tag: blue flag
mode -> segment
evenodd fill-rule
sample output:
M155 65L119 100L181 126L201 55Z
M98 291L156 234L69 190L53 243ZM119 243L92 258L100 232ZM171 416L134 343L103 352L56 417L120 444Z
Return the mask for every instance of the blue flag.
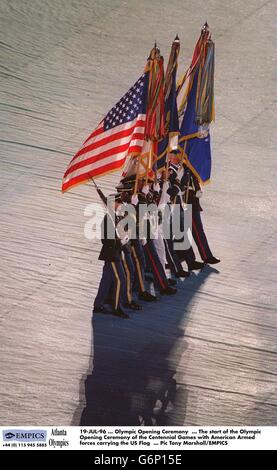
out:
M210 134L208 133L203 137L195 137L188 140L183 143L185 160L187 165L192 171L200 181L203 185L209 181L211 173L211 153Z
M190 90L184 115L180 130L180 134L179 141L181 146L184 151L184 157L188 165L192 171L200 181L203 184L209 181L211 173L211 153L210 136L208 128L205 131L205 126L199 126L196 120L196 97L197 93L198 69L194 75L191 90Z
M166 89L165 100L165 125L167 134L158 144L156 168L158 170L162 170L166 165L166 161L167 153L177 149L178 147L179 123L177 102L176 83L177 63L177 59L179 52L179 39L176 38L172 46L172 48L166 75L166 79L168 79L168 89Z

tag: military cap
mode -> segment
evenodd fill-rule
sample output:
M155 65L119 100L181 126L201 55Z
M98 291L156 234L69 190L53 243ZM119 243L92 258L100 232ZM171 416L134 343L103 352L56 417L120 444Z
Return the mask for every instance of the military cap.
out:
M136 179L136 175L132 175L121 179L120 183L116 186L117 191L123 192L124 191L132 191L134 188L135 183Z

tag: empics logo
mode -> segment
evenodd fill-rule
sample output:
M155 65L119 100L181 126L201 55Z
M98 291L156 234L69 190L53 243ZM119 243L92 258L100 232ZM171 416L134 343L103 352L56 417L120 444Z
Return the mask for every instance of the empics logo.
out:
M4 438L6 438L8 440L13 438L14 436L15 438L15 434L11 432L7 432L4 434Z
M11 441L32 442L37 441L46 442L47 435L47 431L38 429L32 430L12 429L8 429L4 431L3 432L3 441Z

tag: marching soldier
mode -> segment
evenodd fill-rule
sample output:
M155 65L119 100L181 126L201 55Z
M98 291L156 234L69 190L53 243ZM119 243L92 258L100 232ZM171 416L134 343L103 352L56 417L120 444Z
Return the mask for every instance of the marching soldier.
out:
M174 209L175 205L178 201L178 197L180 190L180 186L178 181L176 177L177 173L177 167L171 164L169 170L169 178L167 183L166 180L163 184L163 188L161 197L159 205L161 206L166 203L170 208L170 216L169 220L170 232L170 238L164 238L164 242L166 254L167 263L170 270L177 278L184 278L189 276L189 273L184 270L180 261L174 250L174 243L173 239L174 237L172 225L172 216ZM165 192L167 197L165 199Z
M122 266L121 257L122 247L128 242L128 235L121 239L117 237L115 223L111 214L105 214L102 225L102 248L98 259L104 261L102 276L96 297L94 303L93 313L109 313L105 306L106 300L108 298L110 290L115 286L115 294L113 300L113 315L123 318L129 318L129 315L125 313L122 307L122 297L124 297L124 291L126 288L126 279L123 267ZM120 195L117 195L115 203L115 211L121 202L120 199ZM114 237L109 239L109 235L114 231Z
M124 300L123 298L123 303L124 307L129 308L133 310L141 310L142 306L133 300L132 295L134 280L135 273L135 269L132 257L132 241L129 239L122 247L121 258L126 277L126 294Z
M181 186L184 190L184 196L186 199L186 194L188 194L188 200L184 202L192 205L192 233L193 237L198 249L201 258L204 264L216 264L220 262L219 258L214 257L209 246L208 242L203 226L201 218L201 213L203 210L200 205L200 201L199 200L202 195L201 187L197 178L184 163L184 172L183 176L181 180ZM194 261L190 264L195 264L195 255L190 251L188 256L192 259L194 258Z
M137 237L139 232L138 227L138 216L136 219L136 232L129 242L124 250L125 261L124 265L128 283L128 276L130 279L130 289L137 290L139 299L148 302L152 302L157 300L157 298L147 291L145 287L145 259L142 246L140 241ZM137 197L131 196L134 188L135 178L131 177L132 178L124 178L116 188L121 195L121 200L125 203L137 205L138 201ZM135 302L131 300L131 305L134 306ZM135 307L130 307L135 309Z
M166 242L167 260L169 266L172 272L179 277L188 277L190 271L200 269L204 267L204 263L196 261L194 252L192 247L185 250L175 250L174 247L175 242L183 242L185 237L178 239L175 237L172 229L172 218L174 214L174 210L179 209L180 219L180 229L182 233L184 230L184 219L183 196L183 187L180 182L182 178L183 174L178 165L179 159L175 155L171 155L171 162L169 168L169 179L168 177L169 187L167 191L170 196L171 204L171 211L172 215L170 220L171 226L171 238ZM182 265L183 260L187 263L189 272L184 271ZM189 240L187 240L188 244L189 246Z
M165 271L159 257L153 241L153 235L152 231L151 224L148 218L140 222L144 223L145 240L142 241L145 256L150 265L151 269L154 279L154 283L159 290L161 295L173 295L177 293L177 289L170 286L171 280L167 279ZM143 192L138 195L140 200L139 204L147 204L152 201L152 196L150 193L150 198L146 196Z

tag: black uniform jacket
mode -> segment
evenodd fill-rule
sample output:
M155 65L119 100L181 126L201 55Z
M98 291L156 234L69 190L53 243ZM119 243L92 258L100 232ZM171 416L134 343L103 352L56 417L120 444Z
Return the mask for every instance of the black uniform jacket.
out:
M106 214L103 220L101 229L102 231L102 248L98 259L104 261L121 261L121 254L122 246L120 241L115 232L114 238L108 238L108 235L114 233L114 226L115 226L114 222L110 216Z
M192 205L192 210L195 211L202 211L202 209L200 205L200 202L198 197L196 197L196 192L201 189L198 181L196 177L192 174L188 168L186 168L185 167L183 176L181 180L181 189L185 192L188 184L190 185L188 196L188 199L187 203Z

